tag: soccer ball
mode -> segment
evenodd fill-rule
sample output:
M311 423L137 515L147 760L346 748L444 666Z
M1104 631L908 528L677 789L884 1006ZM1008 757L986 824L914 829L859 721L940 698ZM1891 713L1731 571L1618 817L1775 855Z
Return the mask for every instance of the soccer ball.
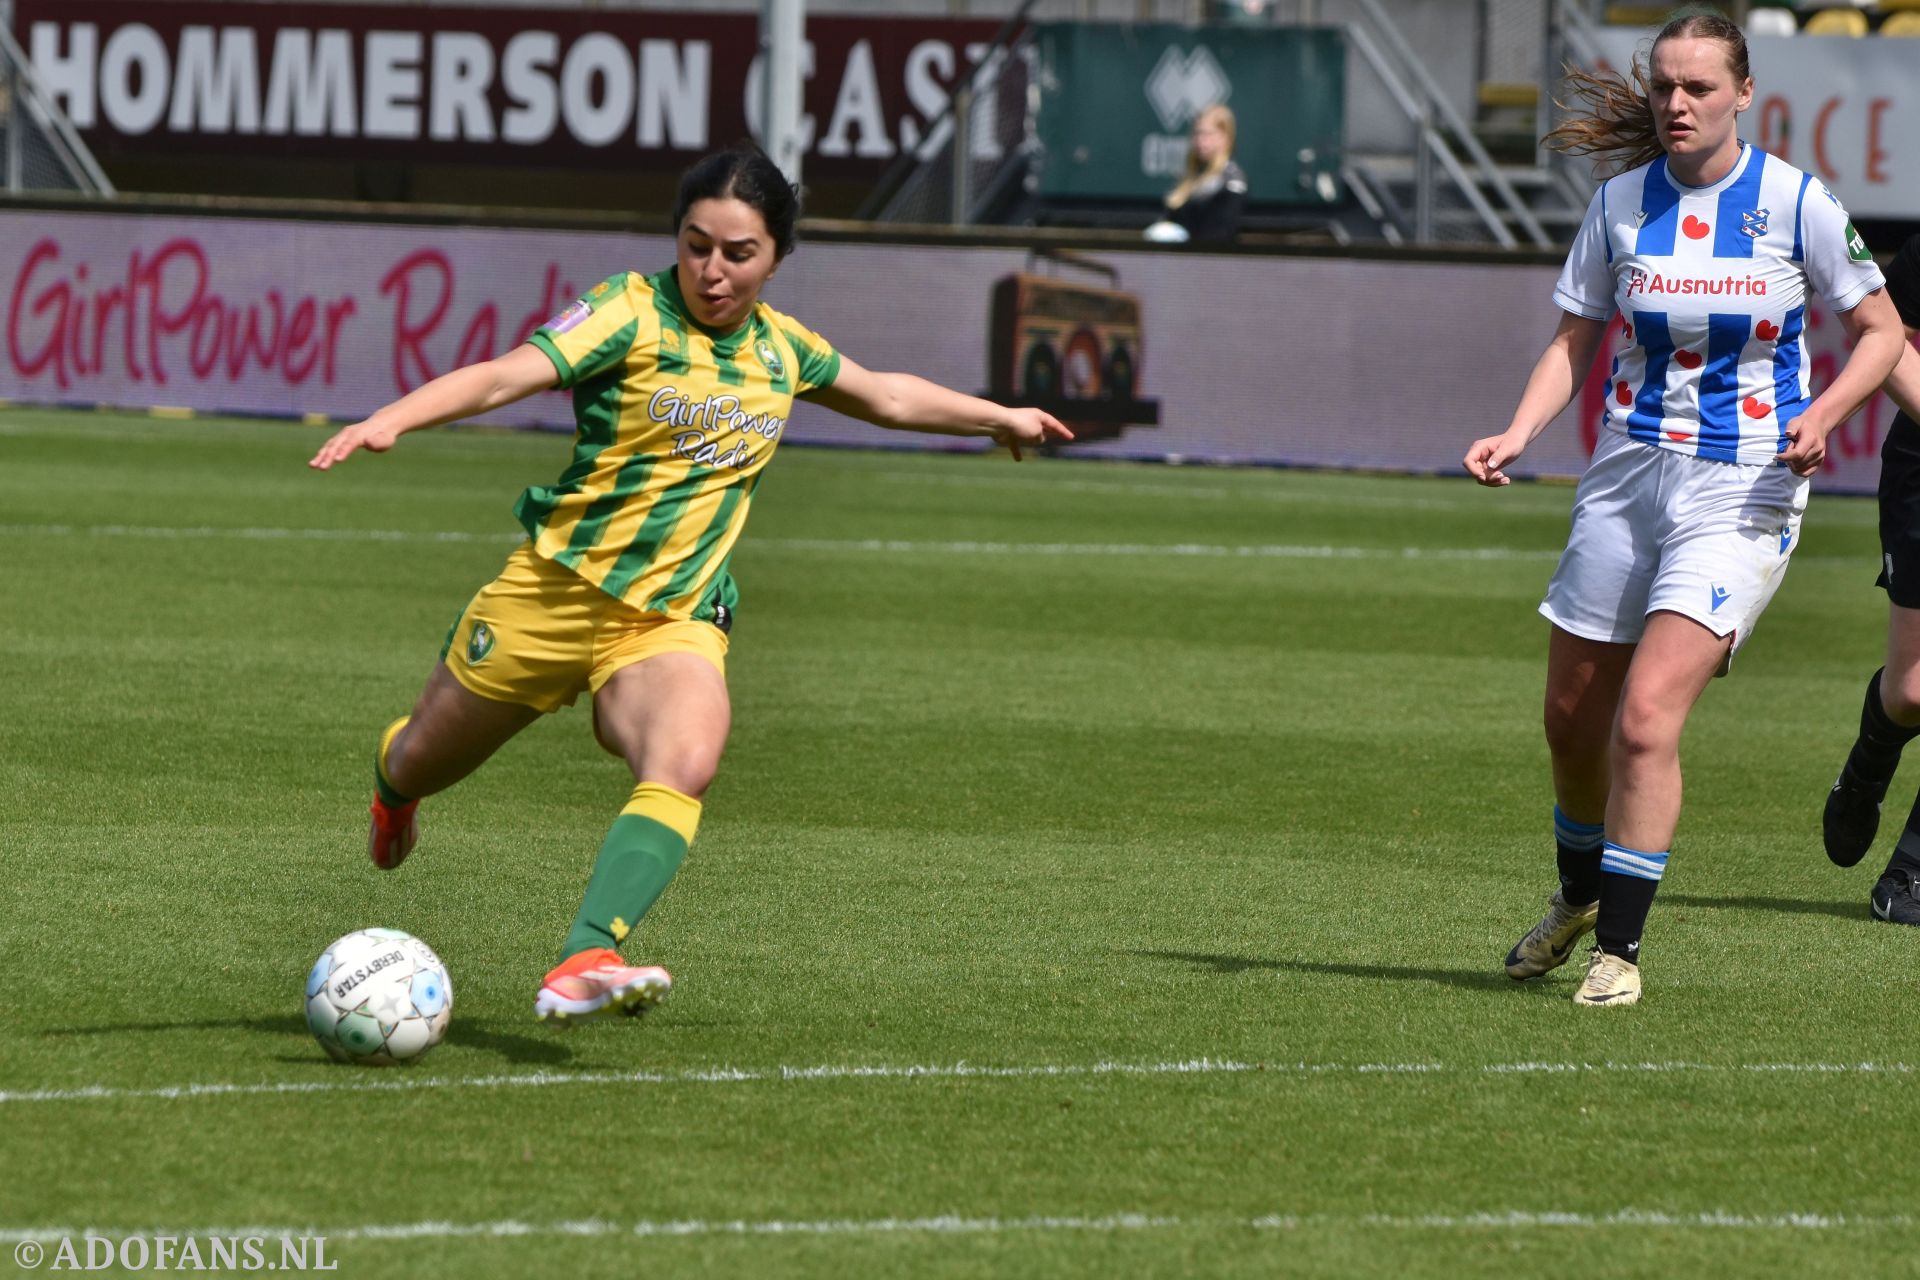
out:
M309 1029L334 1060L371 1065L393 1065L419 1058L442 1039L450 1021L453 995L445 965L426 944L399 930L379 928L356 931L337 939L315 962L306 982L306 1015Z

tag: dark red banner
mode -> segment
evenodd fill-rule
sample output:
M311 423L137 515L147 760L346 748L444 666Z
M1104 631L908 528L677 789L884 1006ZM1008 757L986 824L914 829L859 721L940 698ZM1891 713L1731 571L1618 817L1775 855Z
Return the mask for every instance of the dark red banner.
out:
M104 158L126 151L450 162L676 169L698 154L759 131L759 22L753 14L209 2L153 4L145 0L15 0L15 33L57 100ZM818 16L807 23L805 98L808 170L834 176L872 175L906 148L922 145L955 80L997 28L997 22Z

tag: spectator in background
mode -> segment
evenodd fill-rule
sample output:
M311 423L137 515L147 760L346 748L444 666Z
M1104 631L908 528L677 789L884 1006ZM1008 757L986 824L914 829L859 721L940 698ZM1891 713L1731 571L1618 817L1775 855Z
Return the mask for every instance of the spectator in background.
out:
M1148 239L1165 242L1228 242L1237 235L1249 187L1244 173L1232 157L1236 131L1235 117L1228 107L1218 104L1204 109L1195 120L1182 179L1165 198L1168 216L1147 229Z

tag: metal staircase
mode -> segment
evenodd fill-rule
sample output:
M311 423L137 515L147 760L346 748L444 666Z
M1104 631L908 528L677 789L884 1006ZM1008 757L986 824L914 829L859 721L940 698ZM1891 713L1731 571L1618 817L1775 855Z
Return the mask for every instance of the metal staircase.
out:
M73 191L111 197L116 190L70 122L51 99L5 21L0 21L0 184L9 192L40 190Z
M1485 131L1510 152L1520 131L1510 116L1520 97L1482 94L1481 105L1508 109L1506 118L1484 114L1481 122L1470 123L1441 89L1426 66L1377 0L1353 0L1353 15L1346 27L1355 67L1363 67L1414 130L1411 152L1389 153L1348 152L1343 176L1356 201L1345 228L1354 239L1380 239L1392 243L1444 243L1547 249L1567 242L1583 214L1587 198L1557 165L1528 160L1496 161L1482 135Z

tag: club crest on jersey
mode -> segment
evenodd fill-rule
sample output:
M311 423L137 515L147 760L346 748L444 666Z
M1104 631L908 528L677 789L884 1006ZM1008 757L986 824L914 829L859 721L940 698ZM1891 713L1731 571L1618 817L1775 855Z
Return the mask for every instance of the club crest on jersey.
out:
M1637 210L1633 216L1633 222L1636 227L1643 225L1648 216L1646 210Z
M773 378L780 379L785 376L784 364L777 351L767 339L761 339L755 342L754 351L759 360Z
M660 337L662 347L675 348L681 346L681 338L678 331L668 328L663 328Z
M1757 238L1767 234L1769 210L1763 208L1742 212L1741 217L1741 230L1750 237Z
M485 622L476 621L470 634L466 649L466 658L469 666L479 665L491 653L496 636Z

